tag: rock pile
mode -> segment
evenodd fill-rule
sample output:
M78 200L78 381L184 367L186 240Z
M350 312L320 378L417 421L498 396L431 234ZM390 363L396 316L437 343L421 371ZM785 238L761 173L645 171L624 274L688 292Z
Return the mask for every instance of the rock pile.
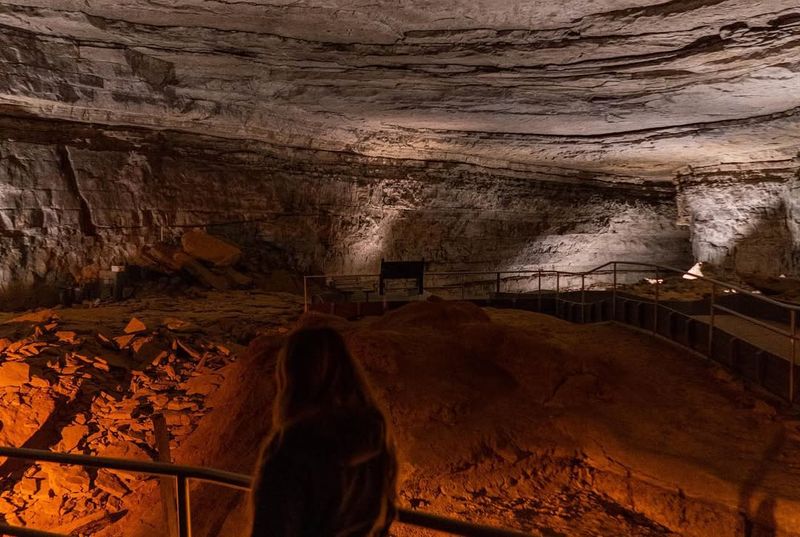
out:
M245 288L253 285L253 279L233 267L242 259L242 252L240 248L228 242L198 230L186 232L181 238L181 248L161 242L143 249L136 263L144 268L170 275L183 272L190 275L204 286L218 290L227 290L233 288Z
M179 446L209 409L205 400L223 382L226 366L236 358L227 346L211 341L199 328L181 319L167 318L158 327L149 327L134 317L120 334L84 333L62 330L56 312L51 311L20 317L3 326L17 333L27 331L23 338L0 338L0 444L150 461L156 457L153 418L157 413L165 417L173 447ZM6 522L84 536L126 511L126 496L153 478L115 471L7 460L0 464L0 511Z

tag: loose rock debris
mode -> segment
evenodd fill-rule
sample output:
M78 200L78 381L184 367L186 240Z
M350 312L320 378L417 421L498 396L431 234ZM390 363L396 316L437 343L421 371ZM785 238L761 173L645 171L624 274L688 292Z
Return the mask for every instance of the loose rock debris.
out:
M222 384L226 367L236 358L229 346L214 341L192 323L172 317L153 327L134 317L117 333L80 334L72 330L62 330L57 311L46 310L8 320L4 326L21 334L18 338L0 338L0 444L65 452L148 460L155 459L152 416L164 414L173 446L178 446L193 431L201 417L209 411L206 398ZM41 528L78 535L90 535L93 527L110 521L125 512L125 497L152 478L114 470L0 459L0 514L8 524Z

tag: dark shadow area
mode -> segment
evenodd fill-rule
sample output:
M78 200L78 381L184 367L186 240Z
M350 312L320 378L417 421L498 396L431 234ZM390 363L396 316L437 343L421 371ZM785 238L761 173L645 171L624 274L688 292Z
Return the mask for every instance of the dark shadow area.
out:
M750 471L746 481L740 493L739 508L743 516L744 528L744 537L776 537L775 502L774 497L768 496L760 501L755 511L751 511L751 502L769 470L769 466L780 453L787 439L786 429L781 425L764 450L758 465Z

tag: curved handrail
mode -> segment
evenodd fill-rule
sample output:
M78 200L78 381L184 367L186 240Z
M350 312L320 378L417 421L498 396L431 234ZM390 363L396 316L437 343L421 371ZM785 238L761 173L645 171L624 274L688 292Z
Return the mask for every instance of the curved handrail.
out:
M0 536L23 537L65 537L64 535L25 527L11 526L0 524Z
M628 265L645 267L669 271L684 275L688 275L699 280L703 280L728 289L732 289L739 293L747 295L761 301L765 302L791 310L800 311L800 305L796 305L772 299L761 294L755 293L740 286L705 276L696 275L684 270L664 265L654 264L641 262L619 261L612 261L583 273L578 273L578 275L589 275L609 266L618 265Z
M644 262L628 261L610 261L589 270L581 272L551 269L509 270L477 271L458 271L426 272L425 276L452 276L475 275L511 275L515 274L548 275L586 276L598 273L605 269L619 265L624 265L662 270L679 274L692 276L694 279L706 281L721 287L734 290L738 293L743 294L764 302L791 310L800 311L800 306L777 300L753 292L738 285L705 276L695 275L685 270L670 266ZM379 277L381 274L317 274L304 276L304 278L311 279L347 277Z
M249 490L251 486L251 477L240 474L214 469L177 465L170 463L73 454L26 448L19 448L0 446L0 457L5 457L98 468L103 468L162 476L182 476L201 481L211 482L242 490Z
M250 476L220 470L167 463L54 452L36 449L0 446L0 457L18 458L27 460L134 472L143 474L174 477L180 480L193 479L217 484L241 490L250 490L253 481ZM533 537L532 535L514 530L486 526L407 509L398 508L398 522L434 530L463 535L469 537ZM65 537L61 535L27 528L9 527L0 525L0 535L8 535L24 537ZM548 530L539 530L540 534L546 537L555 537L557 534Z

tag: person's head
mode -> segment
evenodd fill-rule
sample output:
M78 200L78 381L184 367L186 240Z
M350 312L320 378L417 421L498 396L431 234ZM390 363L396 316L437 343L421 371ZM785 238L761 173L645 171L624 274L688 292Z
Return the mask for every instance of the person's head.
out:
M330 327L313 327L300 329L290 335L278 359L276 372L277 382L277 392L273 415L273 428L278 429L299 417L313 414L321 410L336 408L356 409L375 406L370 390L359 366L352 357L340 333Z

